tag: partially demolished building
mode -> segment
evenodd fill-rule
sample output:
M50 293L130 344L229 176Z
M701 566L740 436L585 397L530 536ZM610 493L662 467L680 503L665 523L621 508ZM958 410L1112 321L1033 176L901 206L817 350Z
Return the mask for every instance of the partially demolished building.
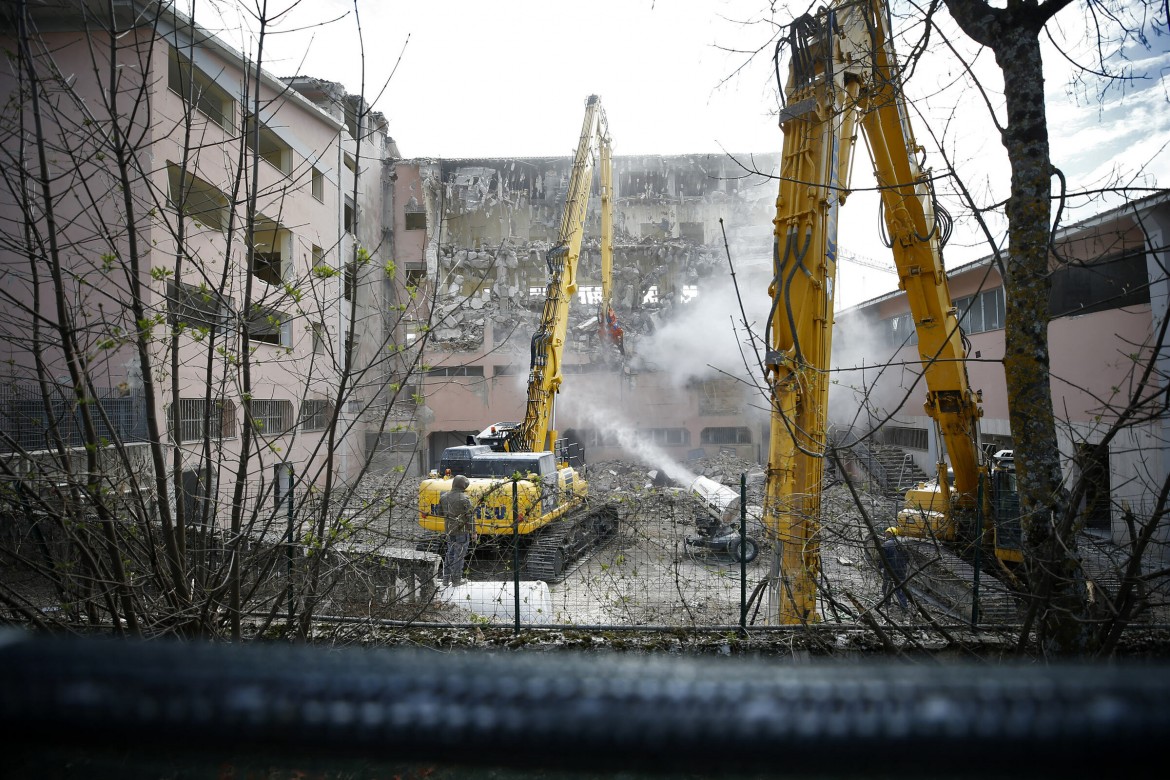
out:
M615 157L613 303L627 337L624 355L598 338L598 306L601 296L599 197L592 198L580 260L556 422L560 434L584 446L591 462L644 452L646 462L678 461L726 450L751 461L766 457L768 403L759 388L759 369L744 321L759 329L766 314L776 186L770 177L778 157L716 155ZM414 418L381 437L380 450L415 473L425 472L444 450L497 421L516 421L523 416L530 360L530 342L544 302L547 275L545 255L556 239L573 161L570 157L396 161L391 167L392 241L406 317L400 339L418 363L404 366L399 381L408 386L415 403Z

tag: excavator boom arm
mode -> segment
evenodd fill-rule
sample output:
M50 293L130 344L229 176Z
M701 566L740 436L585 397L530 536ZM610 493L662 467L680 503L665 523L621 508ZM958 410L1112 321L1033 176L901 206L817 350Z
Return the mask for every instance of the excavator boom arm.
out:
M854 143L858 128L863 129L871 151L901 288L906 290L919 339L919 348L928 391L927 411L938 423L955 472L957 497L974 499L981 473L978 434L979 404L968 383L963 342L941 259L942 233L934 208L929 173L921 170L900 84L900 75L889 30L885 0L838 0L815 14L797 18L789 28L790 69L780 121L785 137L774 225L774 256L765 363L772 407L769 456L765 492L764 520L778 551L780 580L772 589L770 611L781 624L816 621L816 582L819 572L819 515L826 437L838 212L848 193Z
M600 156L603 205L603 264L607 255L612 269L612 217L604 212L611 207L607 185L611 180L611 155L607 121L598 95L587 98L585 115L571 174L557 242L547 254L548 278L545 302L540 322L532 338L531 361L525 416L511 447L530 451L554 451L557 434L555 427L555 400L562 381L561 365L568 327L570 303L577 290L577 269L591 192L595 157Z

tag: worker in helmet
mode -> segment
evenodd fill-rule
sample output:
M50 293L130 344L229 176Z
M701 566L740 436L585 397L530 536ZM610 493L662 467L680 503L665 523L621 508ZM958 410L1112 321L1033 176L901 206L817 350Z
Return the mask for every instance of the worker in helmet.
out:
M460 474L453 477L451 490L441 495L437 513L444 518L444 530L446 538L446 547L443 564L442 581L444 586L462 584L466 557L468 553L470 545L477 537L471 502L465 491L469 485L468 477Z
M900 539L898 529L894 527L885 529L884 538L880 547L880 553L882 560L883 590L883 599L888 598L892 591L896 597L899 605L903 610L907 610L908 600L904 589L908 574L909 566L909 556Z

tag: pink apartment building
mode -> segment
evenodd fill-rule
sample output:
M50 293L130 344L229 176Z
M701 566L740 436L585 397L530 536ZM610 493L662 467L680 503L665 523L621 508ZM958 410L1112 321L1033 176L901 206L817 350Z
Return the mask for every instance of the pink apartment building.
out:
M383 190L383 161L397 154L383 118L337 85L306 78L279 80L164 4L118 5L115 30L80 3L36 4L3 35L7 50L22 50L21 66L0 72L6 179L0 198L4 237L0 260L8 303L0 323L4 410L2 450L11 475L50 461L60 470L67 453L119 441L138 456L129 469L135 490L163 489L190 513L211 508L210 523L220 523L241 497L255 518L284 514L289 489L300 500L331 482L342 485L360 476L386 409L387 368L375 362L395 330L388 318ZM239 464L245 429L250 435L250 457ZM161 458L146 453L150 440L162 441ZM86 435L86 417L94 420L99 439ZM155 429L145 424L153 409Z

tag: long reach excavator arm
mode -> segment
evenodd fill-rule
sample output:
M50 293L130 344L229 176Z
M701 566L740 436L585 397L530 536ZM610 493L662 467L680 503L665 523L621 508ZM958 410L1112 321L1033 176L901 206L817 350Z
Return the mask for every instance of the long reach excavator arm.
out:
M530 368L525 416L519 425L497 424L494 434L490 429L476 438L479 443L487 443L502 451L554 451L558 439L555 424L555 403L562 381L562 361L569 320L570 303L577 291L577 270L592 187L594 164L600 164L602 228L601 245L603 289L608 289L612 266L612 151L606 116L598 95L587 98L585 115L571 173L557 241L547 254L548 279L544 306L540 322L532 337Z
M790 69L780 121L784 136L781 176L774 223L773 279L768 290L773 304L767 325L765 363L772 404L769 459L766 481L765 520L776 545L770 613L778 624L817 621L816 584L821 569L818 536L824 456L827 450L827 415L839 209L847 197L857 129L865 132L880 193L885 226L899 275L899 288L907 292L928 392L925 408L939 430L955 475L952 489L942 462L936 488L911 491L899 522L931 517L930 528L911 529L919 534L953 533L956 515L974 511L982 482L989 475L979 443L980 398L970 390L962 335L943 266L942 247L951 226L948 215L936 208L930 171L922 168L923 149L915 142L903 94L885 0L840 0L794 21L784 42L790 47Z
M430 478L421 481L419 492L419 524L426 532L417 549L442 554L445 549L445 518L439 513L443 495L452 489L455 475L468 477L467 494L472 502L479 540L497 537L520 541L523 551L523 573L526 578L553 581L564 575L566 567L617 534L617 507L605 502L588 501L588 485L582 469L559 439L555 424L555 403L562 381L562 365L572 300L577 292L577 273L595 165L600 164L602 219L602 264L605 280L612 271L612 153L607 121L598 96L586 100L586 112L572 168L557 243L547 252L548 280L542 315L531 340L531 361L525 413L522 422L499 422L489 426L465 445L446 448Z

